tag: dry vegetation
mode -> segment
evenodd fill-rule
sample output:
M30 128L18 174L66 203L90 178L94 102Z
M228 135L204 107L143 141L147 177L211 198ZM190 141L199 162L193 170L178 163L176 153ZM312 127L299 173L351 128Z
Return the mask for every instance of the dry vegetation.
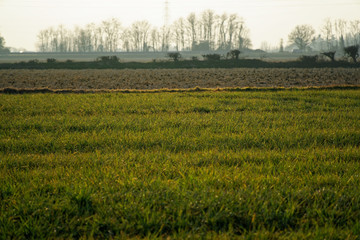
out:
M317 86L348 85L360 85L360 69L348 69L344 68L330 69L247 69L242 68L240 69L177 69L165 70L161 69L151 70L132 70L128 69L124 70L0 70L0 88L39 88L62 89L159 89L166 88L170 89L181 88L192 88L196 87L207 88L248 87L294 87Z

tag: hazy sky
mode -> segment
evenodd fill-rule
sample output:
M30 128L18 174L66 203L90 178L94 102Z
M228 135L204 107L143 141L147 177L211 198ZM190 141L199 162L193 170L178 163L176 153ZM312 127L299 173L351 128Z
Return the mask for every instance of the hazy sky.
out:
M123 26L127 26L137 20L148 20L152 25L161 26L164 21L164 0L35 0L0 0L0 35L4 37L7 46L18 48L22 47L28 50L34 50L38 32L49 27L62 24L72 29L76 25L83 26L90 22L99 23L104 20L114 17L120 20ZM180 17L185 17L192 12L200 12L206 9L213 9L218 15L224 12L231 13L236 13L244 19L250 31L250 36L253 43L253 48L260 48L261 42L266 41L272 45L277 46L282 37L286 43L288 34L297 24L311 24L318 31L327 17L334 19L339 18L350 20L360 19L360 0L169 0L170 23Z

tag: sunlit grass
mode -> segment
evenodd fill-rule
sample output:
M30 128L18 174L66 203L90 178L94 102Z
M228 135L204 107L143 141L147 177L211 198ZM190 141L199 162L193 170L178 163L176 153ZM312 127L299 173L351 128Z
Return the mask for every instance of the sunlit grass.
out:
M100 238L125 237L222 238L280 238L357 239L360 233L360 113L360 90L298 90L231 92L136 93L86 94L46 94L0 95L0 238L69 238L90 237Z

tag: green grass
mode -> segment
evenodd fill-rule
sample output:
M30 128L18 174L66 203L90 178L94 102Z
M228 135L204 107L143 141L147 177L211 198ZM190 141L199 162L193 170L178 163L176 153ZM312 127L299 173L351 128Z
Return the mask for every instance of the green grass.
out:
M0 95L0 239L82 238L144 238L267 239L360 239L360 89L309 90L194 92L75 94L46 94Z

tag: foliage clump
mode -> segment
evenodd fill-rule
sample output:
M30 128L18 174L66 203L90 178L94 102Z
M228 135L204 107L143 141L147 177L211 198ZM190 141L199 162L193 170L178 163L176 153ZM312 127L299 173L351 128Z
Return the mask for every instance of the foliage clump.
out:
M294 30L290 33L288 37L290 43L294 43L301 51L305 51L306 48L311 42L315 33L315 31L312 26L308 25L297 25Z
M97 62L108 63L119 63L119 59L120 60L117 56L102 56L97 58Z
M335 62L335 57L336 51L331 51L327 52L322 52L321 54L329 58L331 58L329 59L333 62Z
M166 54L168 55L167 56L173 60L174 62L178 62L181 57L181 54L178 52L170 52Z
M5 40L1 35L0 38L0 54L6 54L10 53L10 52L9 48L5 47Z
M239 59L239 56L241 52L240 50L234 49L236 50L232 50L227 53L227 57L231 57L229 58L237 60Z
M345 54L351 58L352 58L355 63L357 62L357 58L359 57L359 45L353 45L351 46L345 47L344 50Z
M56 61L56 59L54 58L48 58L47 61L47 63L55 63Z
M33 60L29 60L28 63L28 64L33 65L38 64L41 62L37 59L31 59Z
M208 54L202 55L203 58L208 61L220 61L221 57L221 55L219 54L214 53L212 54Z
M302 63L307 64L315 64L318 60L318 55L303 55L299 57L299 59Z

